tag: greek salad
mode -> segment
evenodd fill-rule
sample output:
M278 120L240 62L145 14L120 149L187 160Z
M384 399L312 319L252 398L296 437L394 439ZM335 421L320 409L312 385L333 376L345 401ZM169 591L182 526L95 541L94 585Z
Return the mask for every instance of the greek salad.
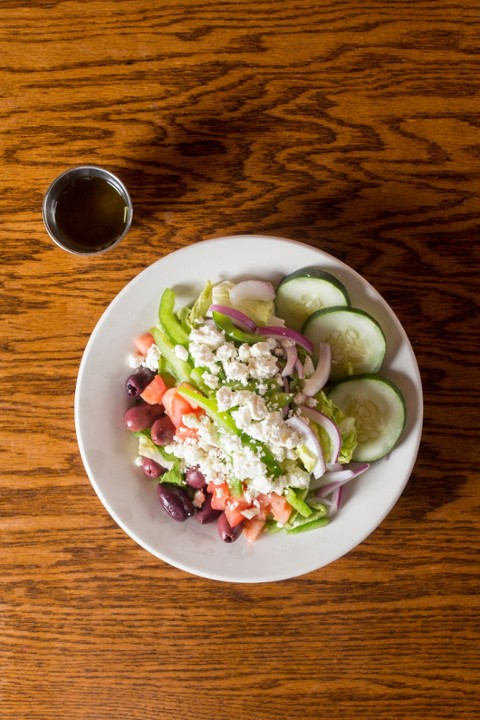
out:
M295 534L323 527L333 519L341 504L344 485L368 470L371 463L387 455L398 442L404 427L406 414L405 401L399 388L381 372L386 350L386 338L378 321L365 311L352 306L347 289L338 278L319 267L304 267L283 278L277 286L264 280L208 282L194 302L179 308L174 290L166 287L160 298L157 324L134 338L134 350L129 357L130 372L124 387L132 403L124 416L124 424L138 439L137 463L145 475L155 481L160 504L172 519L181 522L192 517L201 524L216 523L222 541L233 542L242 535L250 543L267 533L280 532Z

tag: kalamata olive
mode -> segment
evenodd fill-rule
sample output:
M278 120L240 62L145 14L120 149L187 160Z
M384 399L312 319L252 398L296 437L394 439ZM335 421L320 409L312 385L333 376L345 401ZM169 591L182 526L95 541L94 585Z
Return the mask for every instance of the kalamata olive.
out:
M146 367L140 367L128 377L125 384L126 393L131 397L135 398L139 397L148 384L152 381L155 376L155 372Z
M198 467L199 466L193 466L188 469L185 474L186 483L193 488L198 489L205 487L206 483L205 477Z
M157 462L152 459L143 456L142 461L142 468L144 472L148 477L153 478L159 478L167 470Z
M220 537L224 542L229 543L233 542L238 539L242 532L243 528L243 522L233 527L230 525L226 517L225 513L222 512L217 521L217 527L218 533Z
M214 509L211 504L212 494L205 492L205 500L201 507L196 511L195 517L198 522L202 524L206 524L214 522L221 515L222 511Z
M175 434L176 429L172 421L166 414L154 421L151 427L151 437L154 443L161 446L171 443Z
M140 403L130 408L124 415L124 422L127 428L132 431L141 431L151 427L155 420L162 416L164 413L164 409L163 405L157 404Z
M164 483L160 483L157 489L158 497L161 504L164 509L171 518L181 523L194 514L195 509L185 489L175 485Z

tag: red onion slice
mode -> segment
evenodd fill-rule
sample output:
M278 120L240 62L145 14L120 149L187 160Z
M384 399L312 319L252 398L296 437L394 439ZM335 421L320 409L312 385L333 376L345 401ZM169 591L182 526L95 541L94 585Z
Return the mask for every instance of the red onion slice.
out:
M325 480L329 480L333 483L341 482L342 483L351 479L361 474L370 468L370 463L361 463L359 464L352 464L344 465L341 470L326 471L325 476Z
M332 358L331 347L328 343L319 343L319 357L316 368L313 373L305 382L303 390L304 394L311 397L317 394L326 384L330 375Z
M269 337L288 339L291 340L305 349L309 354L313 354L313 345L306 337L296 331L289 328L278 326L266 326L257 328L257 331L264 336Z
M243 330L254 333L257 328L256 323L244 313L232 307L216 304L212 304L209 308L209 312L217 312L227 316L233 321L236 326Z
M345 468L345 464L329 462L327 464L327 472L337 471L340 470L344 470Z
M304 367L300 360L298 358L295 364L295 369L297 373L299 378L302 379L304 378Z
M297 349L295 345L287 345L284 349L286 357L286 363L284 368L282 372L282 377L290 376L293 372L298 358L298 354Z
M319 411L305 406L300 407L301 414L314 422L321 427L327 432L332 448L330 463L336 463L341 449L341 435L336 424L328 417Z
M256 280L247 280L238 283L230 289L230 298L233 304L237 305L247 300L270 302L274 300L275 296L275 290L272 284L266 281Z
M315 497L318 498L328 497L336 490L342 487L353 479L359 476L369 469L370 465L369 463L364 463L354 466L349 466L342 471L326 472L322 478L331 482L318 488Z
M339 509L342 497L343 491L341 486L340 486L332 493L332 497L331 499L334 504L336 512Z
M306 421L295 415L284 422L294 429L303 440L305 445L315 458L316 462L311 474L317 479L324 474L326 467L322 449L317 437Z

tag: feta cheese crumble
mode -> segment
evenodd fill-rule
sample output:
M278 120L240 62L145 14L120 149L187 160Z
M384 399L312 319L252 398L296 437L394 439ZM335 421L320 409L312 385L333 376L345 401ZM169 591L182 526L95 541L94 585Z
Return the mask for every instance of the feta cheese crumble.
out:
M189 356L188 350L182 345L176 345L174 349L174 350L176 357L180 359L180 360L187 361Z
M137 353L133 353L128 356L128 360L127 360L129 367L133 369L137 369L142 366L145 357Z
M158 364L161 357L161 353L157 345L153 343L149 348L147 354L143 363L147 368L153 371L158 371Z
M195 367L208 370L207 385L213 389L219 385L210 376L222 376L226 382L236 382L245 386L254 381L262 381L275 379L279 385L281 381L281 371L276 352L279 348L277 341L272 338L252 344L244 343L238 347L227 339L224 332L213 325L205 324L191 331L189 341L189 353Z

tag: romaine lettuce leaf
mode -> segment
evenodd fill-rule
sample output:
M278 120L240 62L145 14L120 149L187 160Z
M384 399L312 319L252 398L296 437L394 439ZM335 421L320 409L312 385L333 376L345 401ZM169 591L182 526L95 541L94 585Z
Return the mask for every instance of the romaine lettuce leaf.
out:
M338 462L344 464L350 462L354 451L357 446L357 432L354 418L345 415L322 390L315 397L318 406L315 408L335 422L340 432L342 440L341 448ZM327 461L330 461L330 443L326 431L322 428L318 428L318 436Z
M185 319L188 324L192 329L198 326L199 321L202 321L205 317L209 308L213 301L212 293L213 285L212 281L208 281L204 288L195 301L188 314Z
M235 285L229 281L224 281L213 286L212 291L212 295L213 303L230 307L234 307L252 319L257 325L262 326L269 324L273 313L274 305L273 301L247 300L241 302L234 305L230 298L230 291Z
M160 476L159 482L164 483L168 483L177 485L181 486L185 486L186 484L183 474L180 469L180 462L178 459L167 472Z
M166 453L164 449L156 445L147 433L148 431L135 432L135 434L138 438L138 455L155 461L163 467L170 468L176 461L175 457Z

